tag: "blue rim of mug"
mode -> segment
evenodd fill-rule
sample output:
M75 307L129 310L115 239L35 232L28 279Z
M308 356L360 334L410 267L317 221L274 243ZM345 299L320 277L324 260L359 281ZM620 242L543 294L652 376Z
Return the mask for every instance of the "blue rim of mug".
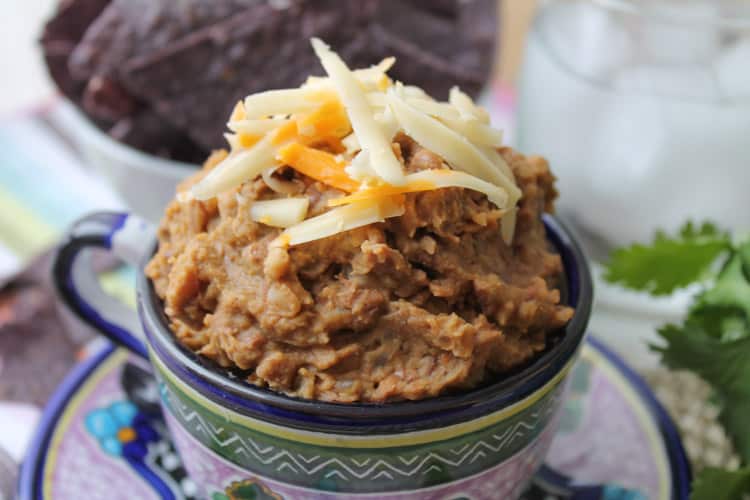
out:
M524 399L542 387L567 366L578 350L584 337L592 304L592 283L584 255L563 224L553 217L545 214L544 219L548 239L562 258L567 287L566 302L577 309L555 344L520 371L499 381L465 393L421 400L379 404L371 403L330 403L291 397L253 385L236 377L179 344L169 328L160 299L156 296L151 281L139 272L137 287L139 311L152 356L157 356L170 372L208 399L240 414L286 426L308 430L346 434L384 434L409 432L445 426L486 415Z
M60 417L70 401L77 391L94 371L116 351L114 347L108 346L90 358L77 365L62 382L45 407L25 460L22 465L17 490L19 500L42 500L43 473L52 435L59 422ZM672 500L687 500L692 476L688 460L677 429L671 418L643 379L637 374L616 354L600 341L588 334L586 341L605 358L607 362L611 363L635 391L641 400L645 403L661 434L669 461L673 488Z

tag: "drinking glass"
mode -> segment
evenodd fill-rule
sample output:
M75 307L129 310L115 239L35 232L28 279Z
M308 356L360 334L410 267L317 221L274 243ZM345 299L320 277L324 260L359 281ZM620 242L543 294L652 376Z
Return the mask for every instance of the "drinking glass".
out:
M614 247L649 240L657 229L673 231L688 220L712 220L728 230L745 231L750 227L750 209L746 200L750 191L750 1L685 0L549 0L542 3L529 35L519 88L518 145L522 151L546 156L559 180L559 211L580 233L591 256L602 258Z

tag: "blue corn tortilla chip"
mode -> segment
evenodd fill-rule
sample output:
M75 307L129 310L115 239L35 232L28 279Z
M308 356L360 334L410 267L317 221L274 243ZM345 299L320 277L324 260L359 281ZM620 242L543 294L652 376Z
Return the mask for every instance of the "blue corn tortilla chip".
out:
M298 86L310 74L323 74L308 41L313 35L328 41L352 67L369 66L392 54L399 59L390 73L394 78L423 87L428 93L443 99L454 84L475 96L488 80L494 55L497 0L347 0L191 0L169 1L139 0L112 0L89 25L68 58L68 73L78 82L83 82L78 100L85 112L105 129L114 132L118 139L151 153L164 154L164 148L154 149L159 141L168 141L167 150L185 160L197 151L195 163L210 150L224 145L223 135L226 119L237 100L257 91ZM138 123L148 124L142 134L134 130ZM175 144L184 144L182 150L171 147ZM168 132L156 133L160 126Z

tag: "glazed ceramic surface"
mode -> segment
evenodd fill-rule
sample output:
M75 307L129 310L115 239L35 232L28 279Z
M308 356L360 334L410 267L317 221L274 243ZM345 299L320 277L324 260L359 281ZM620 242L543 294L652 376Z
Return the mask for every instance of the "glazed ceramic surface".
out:
M224 482L216 479L245 475L262 478L285 498L306 499L333 495L350 498L360 494L377 493L379 498L458 498L462 495L474 498L492 498L493 494L502 493L501 498L516 498L543 461L556 427L554 423L564 395L566 368L548 384L512 406L468 422L430 430L379 435L346 435L333 432L319 433L293 429L246 417L214 403L172 375L157 362L167 421L191 475L207 494Z
M191 499L202 495L210 500L248 499L337 498L338 494L288 486L290 476L306 481L317 471L326 470L318 486L331 488L348 482L371 483L354 475L380 474L381 484L397 480L398 471L417 471L437 482L452 468L471 463L473 456L492 455L487 446L445 446L429 460L417 452L376 465L376 459L358 458L347 449L334 459L322 454L326 448L312 443L284 455L280 437L252 441L230 437L229 427L203 420L193 413L166 416L176 430L172 441L157 401L171 398L165 385L156 381L142 360L121 350L108 350L81 366L63 385L48 408L31 454L24 467L19 491L21 499ZM590 341L584 347L579 361L571 372L568 396L561 408L557 434L532 436L530 444L509 457L513 467L528 467L534 450L539 450L552 438L547 463L558 472L545 468L522 495L527 500L587 499L592 498L631 500L686 498L689 473L676 431L641 380L598 343ZM434 487L417 495L401 494L393 498L468 499L502 499L517 496L502 478L491 480L481 473L447 488ZM241 456L251 456L285 472L284 482L274 479L275 473L251 474L217 452L205 453L205 440L218 441L213 448L230 448ZM506 442L528 440L523 424L503 438ZM497 448L502 441L492 439L485 445ZM174 425L176 420L191 422L189 426ZM191 462L190 477L182 459ZM380 493L369 498L385 498Z
M271 484L287 498L311 499L321 497L438 498L467 495L473 498L516 498L543 462L556 426L569 372L580 350L591 309L591 283L584 257L563 226L550 215L544 218L548 239L561 256L564 268L563 300L575 308L575 314L563 330L550 333L549 348L521 370L476 390L419 401L382 404L338 404L292 398L244 382L242 378L179 346L170 330L161 303L147 278L139 272L137 290L139 315L145 339L136 335L140 330L131 311L106 300L86 262L89 247L100 246L142 269L154 249L154 230L145 220L125 214L100 213L87 216L74 225L57 254L54 267L55 282L63 300L79 317L137 354L149 358L156 371L167 422L183 453L186 467L205 497L215 485L215 474L205 474L211 464L222 462L249 477L258 477ZM155 433L138 414L114 407L107 410L114 423L99 431L103 448L122 451L129 460L144 460L144 446L117 446L116 439L123 431L130 442L148 441ZM103 412L97 422L107 422Z

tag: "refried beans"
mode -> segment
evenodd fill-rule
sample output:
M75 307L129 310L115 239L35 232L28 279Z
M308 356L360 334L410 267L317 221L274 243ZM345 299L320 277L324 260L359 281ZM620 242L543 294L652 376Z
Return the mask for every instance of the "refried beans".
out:
M512 245L504 243L499 224L503 213L478 192L459 187L406 194L404 215L289 248L271 245L283 230L252 221L249 207L254 201L282 198L259 177L207 200L172 201L159 230L159 249L147 268L178 342L224 367L246 373L248 382L293 396L335 402L377 402L424 399L448 392L468 390L522 366L545 348L552 335L569 321L574 311L560 303L561 260L547 242L541 214L553 211L554 179L545 160L502 148L500 152L522 192ZM328 211L327 201L346 194L284 166L273 175L295 195L308 197L311 217ZM446 167L442 159L400 132L394 139L394 150L407 173ZM197 182L227 155L217 151L202 170L179 188L184 191Z

